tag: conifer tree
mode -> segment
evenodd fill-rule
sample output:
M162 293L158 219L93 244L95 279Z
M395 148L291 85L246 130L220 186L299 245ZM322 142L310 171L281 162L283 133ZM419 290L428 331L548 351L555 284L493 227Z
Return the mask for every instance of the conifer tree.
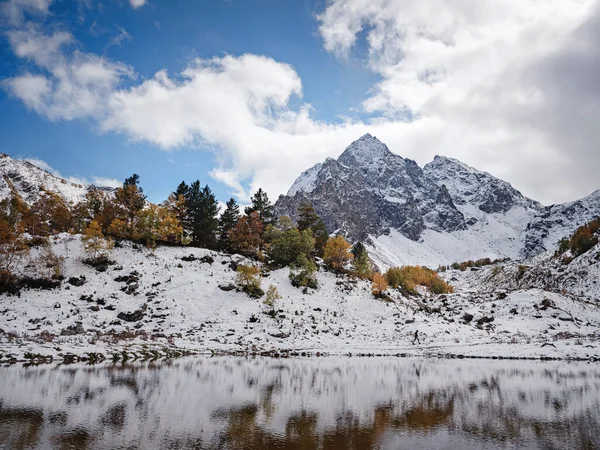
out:
M253 212L257 212L261 221L262 221L264 225L272 225L275 223L275 219L273 215L273 206L270 201L266 193L260 187L257 192L251 198L251 205L245 208L245 214L249 215Z
M299 231L303 231L307 229L313 229L317 224L320 219L316 213L314 208L309 202L303 201L298 208L298 219L297 223Z
M213 249L217 247L217 241L218 221L217 217L218 209L218 204L214 195L207 185L201 189L199 180L195 180L189 187L186 198L186 202L188 213L188 223L183 226L187 228L191 238L191 244L195 246Z
M138 212L144 208L147 197L143 194L143 190L139 185L139 177L136 173L125 179L122 187L116 189L115 194L115 199L122 211L117 214L117 218L125 221L125 237L131 239L135 239L136 229L136 219ZM111 219L111 227L113 221Z
M226 207L219 219L219 247L225 251L230 251L230 245L229 232L234 229L240 217L240 212L239 207L234 198L230 198L230 200L226 203Z
M368 253L364 245L360 241L353 245L351 252L354 256L353 264L355 269L356 275L361 278L370 278L372 274L372 270L371 263L369 259Z

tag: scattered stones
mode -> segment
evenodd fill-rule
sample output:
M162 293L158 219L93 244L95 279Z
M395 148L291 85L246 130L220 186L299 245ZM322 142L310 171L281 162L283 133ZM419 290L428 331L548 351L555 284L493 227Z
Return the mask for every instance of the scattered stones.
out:
M85 333L85 330L81 322L76 322L76 324L74 325L69 326L61 331L61 336L71 336Z

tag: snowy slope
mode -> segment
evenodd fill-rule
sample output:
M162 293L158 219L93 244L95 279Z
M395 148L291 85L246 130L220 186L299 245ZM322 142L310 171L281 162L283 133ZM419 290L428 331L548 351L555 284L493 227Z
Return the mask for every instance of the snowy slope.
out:
M61 196L66 202L74 204L78 203L84 199L87 192L91 189L100 189L107 192L112 190L108 188L100 188L73 183L57 177L27 161L21 160L16 160L5 154L0 154L0 200L4 199L9 197L13 189L16 190L27 203L33 203L45 194L44 191L54 192Z
M86 352L118 353L129 345L146 347L174 346L201 351L254 351L287 350L338 353L352 352L433 354L444 353L480 355L569 356L587 357L597 355L597 334L600 324L600 309L569 296L537 290L515 291L502 298L492 289L474 290L470 284L462 281L463 273L447 274L458 291L453 295L425 298L404 298L397 292L391 293L392 301L386 302L373 298L369 282L352 280L321 271L318 275L320 286L315 292L304 293L290 285L287 268L271 272L262 281L263 290L274 284L283 298L275 303L277 313L274 318L265 313L268 308L260 299L251 299L241 292L220 290L234 280L235 273L230 267L231 261L243 258L198 249L162 247L151 253L146 250L136 250L127 244L115 250L113 256L118 265L101 274L81 263L80 241L77 237L62 235L54 242L55 252L67 256L65 277L87 277L84 286L72 286L64 281L61 288L52 291L24 290L20 297L0 295L0 355L7 353L18 356L28 352L54 354L72 352L78 354ZM564 322L550 313L539 316L533 305L541 303L544 298L550 298L557 307L576 313L581 322ZM572 341L553 337L558 326L592 347L572 346ZM128 294L123 290L127 285L115 278L128 275L135 271L138 275L137 288ZM185 261L181 258L191 253L199 258L210 254L214 262ZM131 313L140 310L141 316L129 322L118 317L119 313ZM423 344L412 346L412 336L418 329ZM494 323L478 326L477 320L492 315ZM126 333L143 332L136 338L119 337ZM61 336L61 331L78 330L73 336ZM462 318L467 313L474 315L473 321L465 322ZM540 347L550 339L556 347ZM52 339L44 339L44 333L55 335ZM510 312L518 307L518 317Z

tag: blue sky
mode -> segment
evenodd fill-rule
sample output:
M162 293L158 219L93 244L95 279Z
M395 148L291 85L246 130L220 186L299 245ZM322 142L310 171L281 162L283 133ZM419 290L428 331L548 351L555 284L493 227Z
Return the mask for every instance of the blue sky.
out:
M262 0L222 1L199 1L149 2L142 7L134 9L126 2L103 2L102 6L73 1L56 2L48 21L73 33L83 51L99 54L135 67L138 79L149 78L162 69L175 73L183 70L191 59L250 53L269 56L277 60L291 64L302 78L305 98L309 98L314 108L314 116L321 120L336 121L339 115L357 114L350 110L361 102L376 76L354 61L341 61L323 49L315 18L323 3L297 0ZM133 172L140 174L143 187L151 200L160 201L183 179L189 181L197 179L209 184L222 201L232 195L230 187L208 176L214 165L214 156L201 145L184 146L166 151L144 142L134 142L120 134L99 132L95 124L88 120L69 121L48 119L25 108L18 98L3 89L0 93L0 109L3 119L0 123L0 150L14 156L41 159L65 176L83 177L90 180L97 175L122 180ZM0 52L1 67L0 78L18 75L27 64L13 54L5 39ZM128 36L118 41L124 29Z
M368 131L387 143L391 150L424 165L437 154L455 157L507 180L528 195L547 203L572 199L598 188L596 174L600 168L595 145L599 128L589 118L598 108L596 85L578 81L582 73L596 70L598 40L594 32L599 10L592 0L550 0L542 4L533 0L507 0L473 8L470 0L447 2L439 0L205 0L201 1L119 0L4 0L0 5L2 44L0 48L0 150L16 157L32 159L65 177L114 183L136 171L151 201L162 201L181 180L207 182L223 202L233 195L243 204L257 187L265 187L273 199L285 192L299 173L328 156L336 157L352 141ZM573 70L565 87L565 59ZM588 161L577 175L569 175L582 161Z

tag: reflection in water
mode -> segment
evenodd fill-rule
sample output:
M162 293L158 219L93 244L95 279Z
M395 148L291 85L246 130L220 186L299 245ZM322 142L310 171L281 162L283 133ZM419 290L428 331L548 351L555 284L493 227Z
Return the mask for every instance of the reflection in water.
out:
M165 363L146 363L137 365L9 367L0 368L0 449L52 448L65 449L133 448L254 449L313 449L456 448L467 449L496 448L585 449L600 448L600 367L582 363L577 364L512 361L482 361L326 358L314 359L252 359L220 357L177 360Z

